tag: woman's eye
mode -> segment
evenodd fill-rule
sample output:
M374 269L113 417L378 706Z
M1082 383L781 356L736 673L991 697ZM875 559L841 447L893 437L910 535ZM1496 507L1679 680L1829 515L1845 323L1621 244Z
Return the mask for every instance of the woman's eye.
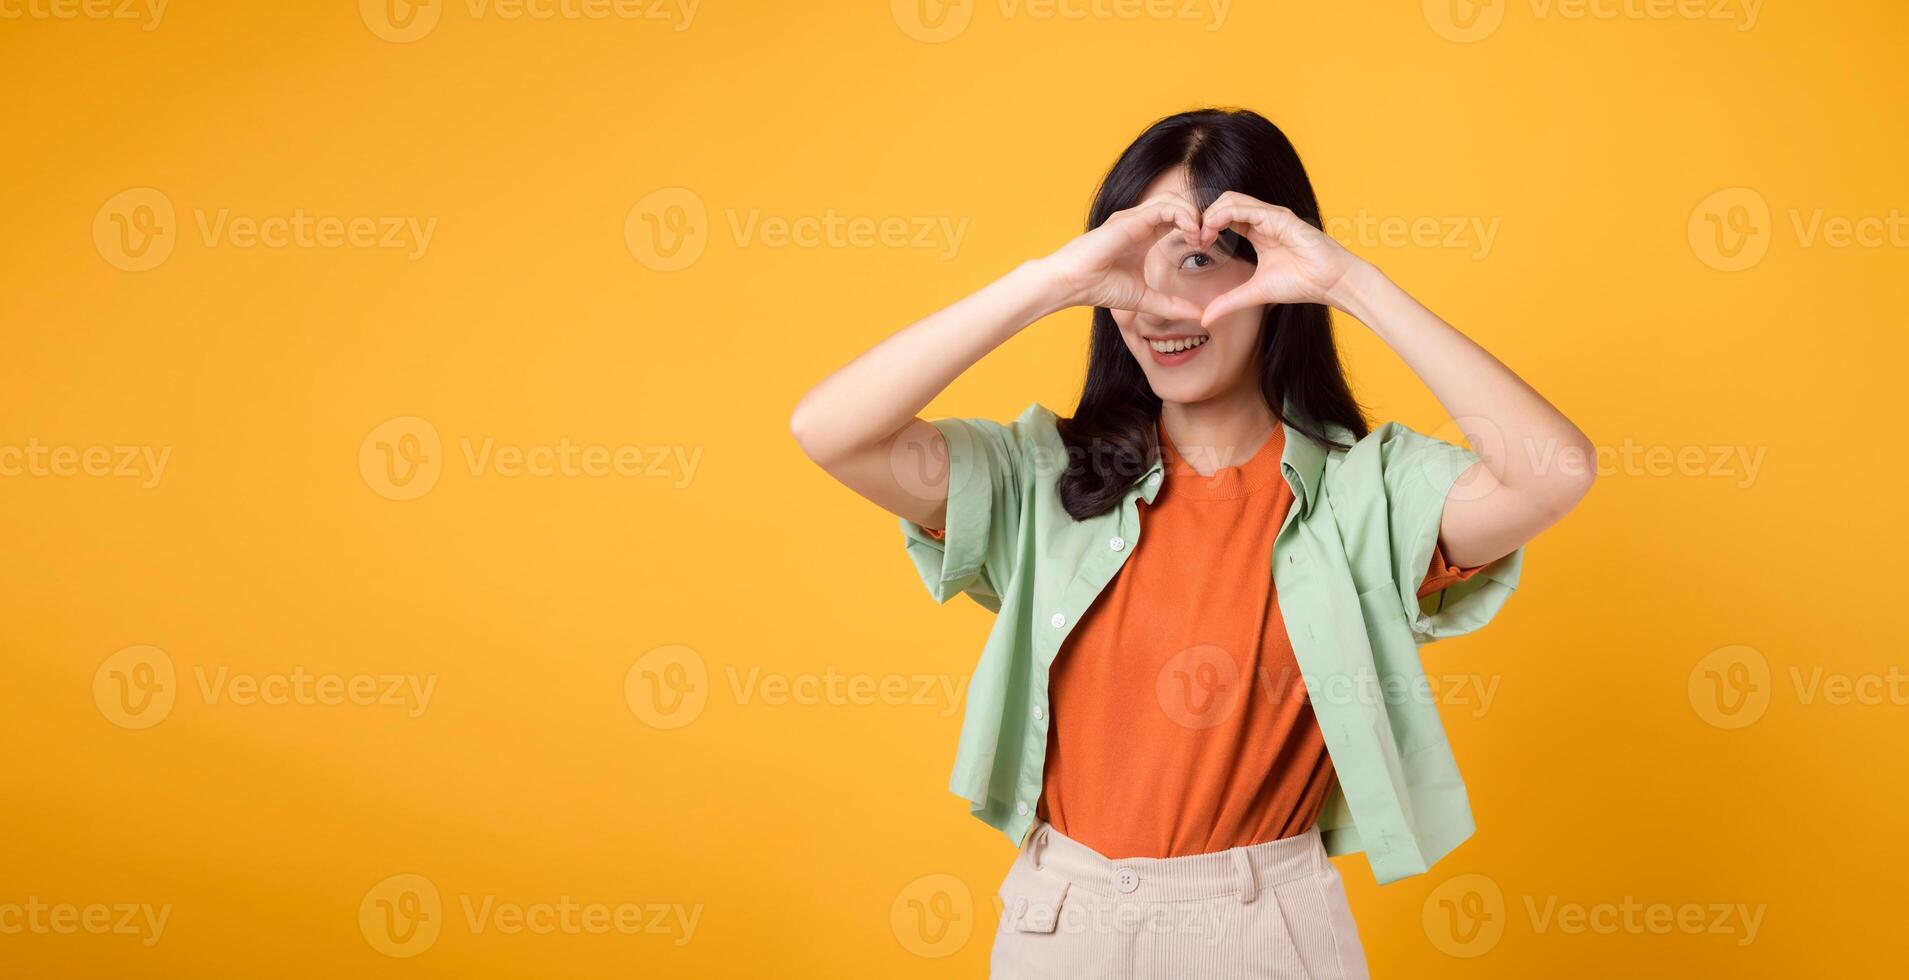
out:
M1193 268L1208 268L1215 264L1216 259L1204 253L1192 253L1182 260L1181 266L1182 270Z

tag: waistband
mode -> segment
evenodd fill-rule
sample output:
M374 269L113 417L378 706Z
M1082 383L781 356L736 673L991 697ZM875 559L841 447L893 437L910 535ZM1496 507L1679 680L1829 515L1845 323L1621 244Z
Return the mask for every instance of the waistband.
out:
M1290 837L1203 854L1163 858L1109 858L1037 819L1016 860L1066 878L1072 885L1111 897L1139 901L1186 901L1236 895L1244 902L1251 902L1259 890L1331 868L1318 826Z

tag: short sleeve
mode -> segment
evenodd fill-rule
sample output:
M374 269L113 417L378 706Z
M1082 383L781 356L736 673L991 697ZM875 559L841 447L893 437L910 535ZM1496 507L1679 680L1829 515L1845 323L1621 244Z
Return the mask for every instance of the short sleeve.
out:
M1468 580L1488 566L1481 565L1461 568L1450 564L1443 554L1442 545L1435 545L1432 561L1418 590L1418 595L1421 599L1459 582Z
M904 518L899 521L905 547L927 589L936 601L945 603L956 594L965 593L991 611L999 611L1001 589L1013 572L1012 536L1019 521L1022 498L1021 422L1011 426L990 420L948 418L931 422L941 434L948 451L948 499L944 529L928 529Z
M1472 450L1416 432L1397 423L1388 423L1373 434L1381 439L1381 459L1394 577L1403 607L1410 612L1415 639L1420 643L1469 633L1490 622L1516 589L1522 568L1524 546L1486 565L1465 571L1445 564L1438 539L1444 508L1461 475L1480 459Z

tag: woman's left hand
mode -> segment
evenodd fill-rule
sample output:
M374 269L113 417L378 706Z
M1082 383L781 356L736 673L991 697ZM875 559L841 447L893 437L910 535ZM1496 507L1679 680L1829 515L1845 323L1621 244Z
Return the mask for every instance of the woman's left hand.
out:
M1228 191L1220 195L1204 212L1199 247L1211 247L1221 232L1231 230L1243 236L1257 250L1257 270L1249 281L1214 299L1204 310L1201 326L1208 326L1234 310L1267 304L1312 303L1340 306L1335 292L1362 261L1330 237L1284 207L1269 204L1238 192Z

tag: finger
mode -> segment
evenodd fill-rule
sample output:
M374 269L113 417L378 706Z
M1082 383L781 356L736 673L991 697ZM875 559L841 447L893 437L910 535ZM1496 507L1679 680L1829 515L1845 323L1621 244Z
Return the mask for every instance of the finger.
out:
M1306 242L1305 229L1312 229L1288 209L1245 199L1210 207L1202 218L1203 235L1217 236L1218 232L1229 228L1240 231L1256 246L1275 246L1298 247Z
M1161 200L1117 213L1111 220L1120 223L1124 237L1134 243L1161 237L1162 229L1167 227L1176 228L1190 241L1198 237L1200 227L1198 215L1185 201Z
M1202 235L1215 240L1220 232L1226 230L1240 231L1256 245L1271 244L1273 240L1271 227L1259 206L1241 201L1222 201L1207 209L1202 216Z
M1257 203L1253 198L1231 190L1223 192L1211 202L1201 212L1201 228L1199 248L1210 248L1217 239L1219 233L1225 226L1206 227L1205 217L1217 208L1228 208L1251 203Z
M1199 320L1203 316L1201 307L1182 297L1166 293L1150 288L1144 288L1134 303L1135 311L1168 320L1182 321Z
M1189 241L1198 234L1200 228L1197 212L1189 205L1183 201L1175 200L1165 200L1158 203L1154 227L1159 228L1165 226L1175 228Z
M1253 281L1249 281L1212 300L1200 315L1201 327L1210 329L1211 325L1232 312L1264 304L1257 294Z

